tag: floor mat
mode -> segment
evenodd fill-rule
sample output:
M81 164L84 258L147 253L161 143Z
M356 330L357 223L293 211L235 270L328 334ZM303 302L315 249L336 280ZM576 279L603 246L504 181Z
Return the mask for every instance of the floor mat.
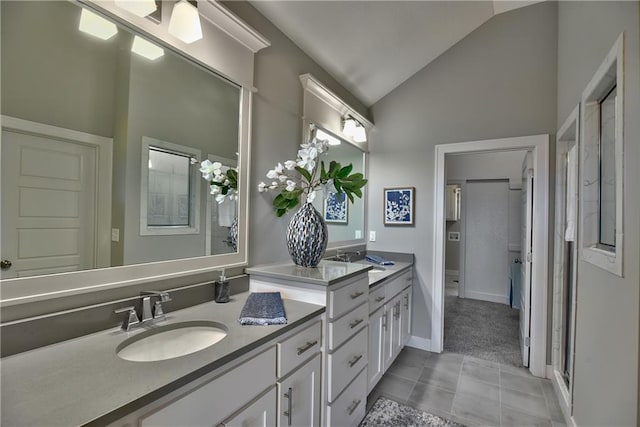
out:
M464 425L454 422L432 414L416 409L410 407L382 397L379 397L376 401L360 425L360 427L460 427L464 427Z

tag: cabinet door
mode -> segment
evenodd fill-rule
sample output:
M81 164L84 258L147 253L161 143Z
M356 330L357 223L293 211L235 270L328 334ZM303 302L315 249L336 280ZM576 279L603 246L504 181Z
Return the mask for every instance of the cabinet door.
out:
M367 378L368 382L368 391L370 393L384 373L384 332L383 321L384 309L382 307L370 315L369 323L369 338Z
M224 422L219 426L230 427L270 427L275 425L276 419L276 387L272 386L268 391L244 408Z
M320 393L321 379L321 355L318 354L285 379L282 380L277 383L278 395L278 402L277 425L280 427L297 426L312 426L317 427L320 423L320 413L321 397Z
M411 319L412 297L412 286L403 291L402 295L401 308L402 339L402 346L406 345L410 337L411 333Z
M394 359L399 353L402 348L403 344L402 338L403 336L402 313L402 294L398 294L392 301L392 317L391 321L392 329L392 359Z
M393 360L393 309L394 298L383 306L383 321L382 325L383 329L383 360L384 372L390 366Z

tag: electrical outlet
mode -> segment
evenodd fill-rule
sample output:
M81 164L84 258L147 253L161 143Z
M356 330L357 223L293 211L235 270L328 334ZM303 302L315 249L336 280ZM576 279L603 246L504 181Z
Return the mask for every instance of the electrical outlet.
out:
M112 228L111 233L111 240L114 242L119 242L119 232L120 230L116 228Z
M355 239L361 239L362 237L362 231L360 230L355 230Z
M369 241L371 242L375 242L376 240L376 231L370 231L369 236Z

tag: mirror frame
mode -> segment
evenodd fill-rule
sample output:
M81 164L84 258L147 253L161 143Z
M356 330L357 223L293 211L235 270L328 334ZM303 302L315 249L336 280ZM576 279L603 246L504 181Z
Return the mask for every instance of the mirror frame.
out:
M80 7L88 8L130 31L139 34L189 61L207 69L240 89L239 133L239 176L238 191L245 196L238 199L238 222L239 226L238 249L237 253L205 256L116 267L101 268L65 273L0 280L0 308L10 307L76 295L93 293L220 270L224 268L244 267L248 263L248 225L250 184L250 149L252 92L256 90L249 84L253 79L253 67L247 72L247 63L253 63L253 54L263 48L269 46L268 40L238 19L229 22L229 12L221 5L205 2L200 10L203 27L206 27L204 42L186 46L168 33L168 19L171 3L163 4L163 22L157 25L145 18L140 18L119 9L112 2L76 1L71 0ZM221 51L212 58L208 44L220 47Z

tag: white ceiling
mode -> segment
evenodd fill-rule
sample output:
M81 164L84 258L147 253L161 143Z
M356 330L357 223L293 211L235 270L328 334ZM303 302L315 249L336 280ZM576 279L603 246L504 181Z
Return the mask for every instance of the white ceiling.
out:
M343 85L368 106L376 102L497 13L528 5L537 1L495 1L454 1L371 1L367 0L347 1L292 1L250 0L253 5L296 44Z

